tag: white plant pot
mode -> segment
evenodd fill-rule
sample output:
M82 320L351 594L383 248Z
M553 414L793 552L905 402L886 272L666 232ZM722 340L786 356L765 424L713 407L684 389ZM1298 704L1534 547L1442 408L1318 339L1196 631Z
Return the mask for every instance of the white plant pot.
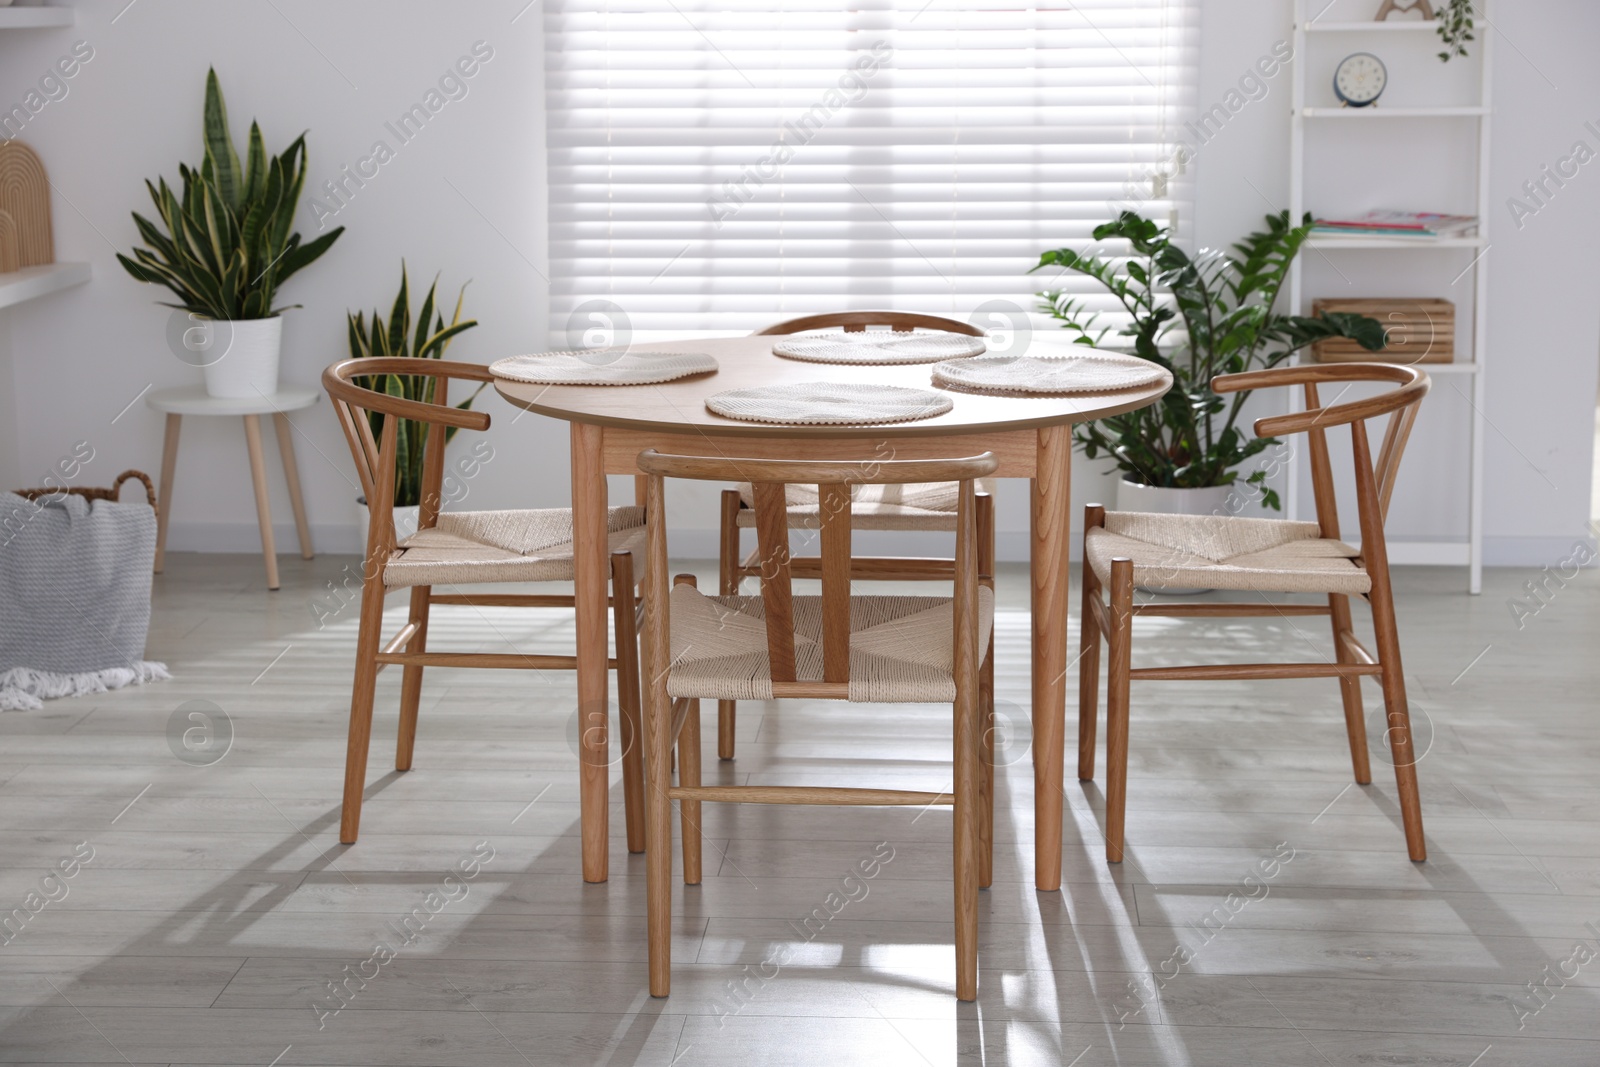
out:
M1194 488L1173 488L1144 485L1124 480L1118 482L1117 510L1164 514L1229 516L1239 514L1238 501L1230 505L1229 497L1233 489L1229 486Z
M1118 484L1117 507L1119 511L1185 515L1206 515L1229 516L1238 514L1242 499L1229 500L1234 490L1228 486L1197 488L1177 488L1148 486L1121 479ZM1140 586L1141 591L1163 595L1194 595L1213 591L1205 588L1150 588Z
M394 508L394 519L397 541L403 541L416 533L419 521L419 506L405 506ZM358 551L365 554L370 534L370 512L364 497L357 497L356 503L358 530Z
M282 334L282 319L278 315L264 319L231 321L215 325L220 340L225 338L226 346L221 356L203 367L205 390L210 397L258 399L277 393Z

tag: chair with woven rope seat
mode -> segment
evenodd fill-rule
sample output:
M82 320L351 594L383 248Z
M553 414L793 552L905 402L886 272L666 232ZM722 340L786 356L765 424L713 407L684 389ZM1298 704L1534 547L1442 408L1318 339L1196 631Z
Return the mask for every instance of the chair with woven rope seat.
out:
M1415 862L1426 858L1419 792L1383 527L1404 447L1429 384L1427 375L1411 366L1354 363L1289 367L1220 376L1211 382L1216 393L1303 385L1306 411L1256 420L1255 433L1262 438L1306 433L1317 521L1108 512L1099 505L1088 505L1085 523L1079 725L1079 779L1094 777L1101 636L1108 643L1106 850L1109 862L1123 859L1131 680L1196 680L1336 677L1339 681L1355 781L1364 785L1371 780L1359 679L1370 675L1380 679L1408 852ZM1333 629L1334 662L1182 665L1134 668L1130 665L1133 617L1283 617L1329 615ZM1348 424L1351 432L1361 547L1342 542L1326 430ZM1134 586L1151 591L1209 589L1263 593L1326 594L1327 604L1227 603L1133 603ZM1394 384L1377 396L1323 407L1318 384ZM1370 653L1353 634L1350 598L1366 600L1371 607L1377 654ZM1375 462L1371 454L1366 421L1388 415L1388 424Z
M915 484L858 484L852 487L855 528L864 530L953 532L956 524L957 486L951 482ZM816 330L841 329L847 333L861 333L877 327L895 331L934 331L974 337L987 336L981 328L959 320L925 313L868 310L819 314L783 321L755 332L752 336L784 336ZM756 527L752 488L747 481L722 493L720 533L720 593L733 596L745 578L759 576L753 554L748 558L742 553L741 530ZM949 559L861 556L852 561L852 576L858 579L889 580L951 580ZM788 521L791 528L814 530L819 526L819 501L814 487L794 484L788 488ZM719 701L718 754L721 759L734 759L736 739L736 701ZM994 573L993 529L980 530L980 568L986 573ZM794 557L792 564L795 577L818 577L820 562L817 557ZM981 479L978 484L979 495L992 496L993 482Z
M713 802L842 805L953 805L954 827L956 991L959 1000L975 999L977 982L977 890L992 880L993 732L980 690L993 621L993 578L979 573L976 480L998 466L992 453L963 459L899 461L792 461L661 455L652 450L640 454L637 465L647 476L648 542L645 619L649 971L651 995L667 996L670 983L671 801L681 805L684 882L697 885L701 878L700 803ZM953 783L948 793L847 787L701 786L699 753L700 699L797 699L953 704ZM953 596L854 596L851 592L851 487L935 480L957 485ZM761 596L702 595L690 575L679 576L668 589L664 478L709 481L753 478ZM796 483L816 486L821 502L821 596L794 596L785 488ZM679 785L670 783L670 754L677 743Z
M427 651L430 609L435 605L486 607L573 607L572 594L435 592L433 587L503 583L570 582L574 576L573 519L569 509L442 512L446 430L487 430L490 415L450 406L449 381L491 382L487 367L466 363L408 358L364 358L332 364L322 377L351 449L370 514L340 833L340 842L353 843L358 836L377 674L391 663L403 666L395 770L411 768L424 668L431 667L575 670L576 656ZM614 506L608 513L609 544L618 682L626 824L629 851L644 851L643 793L637 629L639 609L633 557L644 545L644 509ZM417 531L400 541L393 522L397 456L402 425L410 435L423 428L423 468ZM422 376L429 383L419 401L367 389L361 380L380 375ZM397 636L383 643L382 622L385 594L394 589L410 589L409 619ZM604 794L607 768L584 760L580 770ZM585 879L603 881L603 869L591 869L592 858L605 859L597 845L586 848ZM585 731L606 728L605 711L582 711ZM604 823L598 829L585 825L585 840L604 835ZM375 435L372 414L381 418Z

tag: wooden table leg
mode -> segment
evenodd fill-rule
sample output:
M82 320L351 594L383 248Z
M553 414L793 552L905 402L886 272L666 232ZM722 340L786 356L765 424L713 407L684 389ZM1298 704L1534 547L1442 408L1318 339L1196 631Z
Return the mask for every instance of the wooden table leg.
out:
M1064 718L1066 687L1069 574L1071 426L1061 425L1037 430L1036 473L1031 485L1032 713L1034 745L1036 889L1058 891L1061 883L1062 833L1064 794Z
M262 545L266 568L268 590L276 591L279 587L279 581L261 436L260 416L252 414L243 416Z
M166 417L165 437L159 487L157 517L158 524L154 566L154 573L159 574L164 571L164 554L171 509L174 477L181 425L181 414L169 413Z
M296 524L302 557L307 560L314 558L313 544L304 506L292 438L294 429L284 412L275 412L273 416L276 434Z
M580 802L583 880L587 882L604 882L608 878L609 696L607 625L607 591L609 564L607 526L607 489L602 452L603 430L599 426L575 422L571 426L572 495L575 580L574 587L577 636L576 659L578 707L583 723L598 722L602 728L580 730ZM598 709L599 715L591 719L589 711Z

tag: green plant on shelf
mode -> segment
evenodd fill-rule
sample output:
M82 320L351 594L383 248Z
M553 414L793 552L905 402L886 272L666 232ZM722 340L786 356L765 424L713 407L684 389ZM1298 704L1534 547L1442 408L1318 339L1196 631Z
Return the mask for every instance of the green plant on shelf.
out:
M1456 56L1467 57L1466 42L1474 41L1474 16L1472 0L1449 0L1448 4L1437 15L1437 32L1445 46L1445 50L1438 53L1438 58L1444 63Z
M1363 315L1335 312L1311 317L1277 313L1273 309L1293 261L1313 229L1309 213L1300 226L1290 226L1287 212L1266 216L1266 229L1249 234L1229 251L1203 251L1193 258L1173 242L1172 231L1130 210L1093 230L1094 241L1125 240L1133 255L1106 256L1064 248L1043 253L1034 271L1053 265L1094 280L1111 294L1130 321L1117 334L1131 339L1133 354L1165 367L1174 376L1173 388L1155 405L1078 425L1075 438L1089 457L1110 456L1127 480L1150 486L1196 488L1234 485L1245 463L1278 441L1242 433L1236 424L1249 390L1223 397L1210 389L1212 377L1274 367L1313 342L1336 337L1351 338L1371 352L1385 346L1383 324ZM1040 293L1041 308L1074 334L1075 343L1099 347L1112 332L1082 298L1058 290ZM1259 468L1243 480L1260 491L1264 507L1281 508L1277 493L1265 484L1267 471Z

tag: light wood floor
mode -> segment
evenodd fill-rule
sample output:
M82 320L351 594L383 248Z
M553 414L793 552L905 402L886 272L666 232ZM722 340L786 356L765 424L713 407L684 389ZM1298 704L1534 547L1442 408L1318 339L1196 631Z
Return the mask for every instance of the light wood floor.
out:
M385 676L361 843L339 847L336 830L356 605L318 627L311 604L353 559L283 560L283 591L264 592L259 558L174 555L158 581L149 654L170 664L175 681L0 716L0 915L22 906L47 869L86 841L95 855L0 951L0 1062L370 1065L765 1064L1381 1065L1591 1067L1600 1062L1600 959L1572 964L1575 946L1600 956L1600 575L1583 573L1520 628L1507 603L1536 572L1490 571L1481 598L1467 598L1459 571L1405 570L1398 577L1405 662L1417 717L1430 861L1407 862L1389 765L1377 756L1374 786L1353 787L1333 682L1149 683L1134 687L1127 863L1103 862L1101 785L1068 781L1065 884L1058 895L1033 891L1024 571L1001 574L998 635L1000 711L1020 728L1002 745L995 884L982 898L980 1001L954 1001L947 811L708 807L706 881L677 895L673 996L662 1002L645 993L643 859L625 854L618 790L609 884L579 882L572 676L437 671L426 685L415 771L390 773L398 676ZM938 790L948 784L948 710L795 704L744 707L737 762L715 761L714 707L706 707L706 766L713 781L869 782ZM1327 655L1320 619L1253 623L1136 622L1136 664L1180 660L1187 654ZM558 614L440 609L434 632L459 647L560 648L569 638ZM208 768L182 763L169 747L169 723L190 700L221 707L236 733L230 753ZM383 966L365 962L480 841L494 857ZM849 868L889 847L894 857L872 881L844 883ZM1261 886L1245 878L1275 852L1294 857ZM328 983L365 970L337 1016Z

